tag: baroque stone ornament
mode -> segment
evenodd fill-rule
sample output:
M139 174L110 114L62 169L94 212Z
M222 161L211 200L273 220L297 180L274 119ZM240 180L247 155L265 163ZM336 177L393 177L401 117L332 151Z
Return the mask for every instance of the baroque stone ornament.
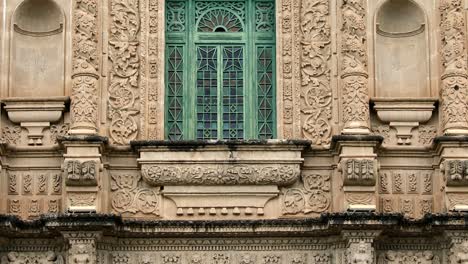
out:
M4 261L2 261L2 264L65 264L63 257L60 255L58 255L52 251L32 253L17 252L13 251L7 254Z
M363 0L343 0L341 8L342 21L341 30L341 77L343 118L344 126L343 133L354 134L369 134L369 121L370 117L369 110L368 82L366 36L366 2Z
M73 29L72 56L73 62L72 81L71 104L71 129L73 134L93 134L97 132L98 103L99 83L99 46L100 28L99 7L101 2L97 0L74 0L73 15Z
M140 61L138 48L139 44L138 40L140 31L139 0L112 0L110 13L111 17L110 36L109 45L110 49L109 56L112 66L110 74L110 79L108 104L109 134L113 144L124 145L137 138L139 131L138 123L139 121L139 100L140 96L139 89L139 79Z
M64 165L64 170L66 182L68 186L79 185L97 185L97 177L99 169L96 161L84 161L84 162L77 160L67 160Z
M433 141L437 134L437 129L435 126L431 125L420 125L419 128L419 143L423 145L431 145Z
M159 27L159 15L158 17L159 7L158 0L148 0L149 13L148 14L148 43L147 50L148 58L146 62L148 68L149 74L147 77L147 111L149 120L147 126L149 139L157 139L159 136L158 129L158 124L160 124L162 117L159 110L160 100L159 96L161 92L157 89L160 87L161 80L160 76L162 76L161 71L162 68L160 58L159 45L161 45L160 36L161 29Z
M294 183L298 179L300 172L299 166L293 165L224 165L186 166L181 164L177 166L167 165L168 166L159 165L142 165L142 173L143 177L147 183L157 186L172 185L251 185L255 184L264 185L272 184L274 185L283 186Z
M21 131L21 127L19 126L7 126L2 129L2 138L7 144L16 145L20 143Z
M468 75L466 46L465 25L465 12L463 8L463 0L442 0L439 7L441 17L440 21L441 45L442 70L441 83L441 101L443 129L445 134L468 134L468 122L467 118L468 114Z
M129 173L123 174L112 174L111 189L112 193L111 194L112 197L111 204L114 211L120 213L130 213L135 214L140 213L146 215L159 215L159 198L157 192L149 188L143 188L138 186L138 185L142 176Z
M371 186L375 185L377 170L376 161L372 159L349 159L343 161L343 165L342 172L345 185L371 185Z
M468 185L468 160L446 160L441 168L445 173L445 176L447 180L447 185L449 186Z
M331 203L330 186L330 176L327 174L314 174L309 172L302 175L303 188L291 188L285 190L282 199L283 214L293 214L291 215L302 213L306 214L313 213L322 213L329 209Z
M63 234L64 238L66 239L69 245L68 256L67 263L76 264L97 264L97 259L96 240L101 237L101 233L97 232L67 232Z
M57 138L65 136L68 132L70 128L70 125L68 124L59 124L57 125L51 125L50 130L51 135L50 136L51 141L53 144L57 144L58 143Z
M395 264L399 263L404 264L416 263L421 264L431 264L440 263L439 257L434 255L433 252L427 250L425 251L397 251L389 250L381 257L384 261L383 263L391 264Z
M326 145L330 143L332 128L330 121L332 114L332 92L330 82L330 67L331 49L329 13L329 0L311 1L301 0L301 31L302 35L301 42L301 110L302 114L301 119L303 136L311 140L314 145Z

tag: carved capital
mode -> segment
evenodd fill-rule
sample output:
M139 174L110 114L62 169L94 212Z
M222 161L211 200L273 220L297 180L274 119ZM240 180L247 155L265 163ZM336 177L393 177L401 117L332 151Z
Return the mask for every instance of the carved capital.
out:
M67 186L96 186L98 182L97 177L98 179L99 169L98 162L93 160L88 161L72 160L66 160L64 164L64 176L66 180Z
M355 185L374 186L376 182L377 168L377 159L344 159L341 163L341 167L343 179L345 185Z

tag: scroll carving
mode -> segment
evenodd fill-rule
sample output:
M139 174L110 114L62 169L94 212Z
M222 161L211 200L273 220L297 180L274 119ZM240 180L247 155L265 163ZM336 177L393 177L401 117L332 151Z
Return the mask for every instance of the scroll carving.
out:
M99 5L100 1L96 0L75 0L73 14L73 68L72 81L71 104L71 116L72 122L71 129L82 132L90 133L95 133L97 129L99 78Z
M306 214L313 213L322 213L329 209L331 202L330 185L330 176L327 174L322 175L316 174L308 174L306 173L302 175L303 187L301 188L292 188L284 190L284 195L282 200L283 214L293 214L291 215L302 213Z
M329 0L310 1L302 0L301 5L301 31L302 35L301 42L301 80L302 90L301 94L302 130L304 136L312 141L316 145L329 145L332 129L330 122L331 117L332 93L330 83L330 66L331 50L329 14Z
M138 51L139 47L138 39L140 30L139 1L121 0L113 0L111 6L111 16L110 37L109 44L110 48L109 57L112 64L112 68L110 74L110 84L108 90L109 94L108 103L109 134L114 144L120 145L124 145L137 138L139 132L138 121L140 92L139 94L139 81L140 59Z
M255 166L249 165L223 165L215 166L211 165L197 166L184 166L182 165L176 166L143 165L142 170L143 177L149 184L158 186L171 185L234 185L238 184L242 185L257 184L263 185L272 184L282 186L292 184L299 177L300 169L298 165L271 165L263 166L259 165Z
M141 177L140 175L126 174L112 174L111 191L112 189L112 200L111 204L114 211L120 213L126 213L138 214L136 213L159 215L159 199L156 192L149 188L140 187L139 184Z
M342 13L341 40L341 65L342 99L344 132L355 133L369 133L369 109L368 82L366 36L366 13L364 0L344 0L341 9Z
M441 17L440 24L441 40L442 44L441 51L442 64L441 89L441 104L444 133L449 134L464 134L468 133L468 122L467 118L468 114L468 81L466 49L465 22L465 15L461 0L443 0L440 4L440 11Z

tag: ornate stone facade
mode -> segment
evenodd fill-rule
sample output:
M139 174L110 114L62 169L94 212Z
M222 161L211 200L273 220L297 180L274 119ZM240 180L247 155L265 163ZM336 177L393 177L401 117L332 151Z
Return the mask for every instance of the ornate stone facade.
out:
M265 105L258 104L260 87L241 90L251 105L242 105L244 135L234 140L197 140L193 129L203 131L211 129L200 123L183 123L183 129L194 132L179 140L167 141L170 99L168 84L179 86L198 77L192 52L199 45L228 45L212 36L222 36L224 28L211 26L216 33L210 36L194 31L168 33L167 15L178 23L195 24L190 11L198 3L209 6L205 0L175 0L170 11L163 0L0 0L0 95L0 264L118 263L123 264L191 264L422 263L468 263L468 236L464 231L468 206L468 121L467 2L460 0L276 0L246 0L242 6L259 9L255 16L217 20L220 24L241 19L246 32L228 33L229 46L239 40L256 60L261 60L273 69L242 72L243 83L254 83L254 76L262 75L261 88L270 87L271 111L271 136L253 135ZM207 102L206 96L197 95L172 105L176 114L192 121L202 111L212 114L211 105L193 114L182 107L193 107L195 100ZM240 109L217 106L216 121L233 116ZM167 66L174 61L188 65L180 76L172 75ZM234 84L233 74L225 74L230 81L216 82L217 88ZM169 54L166 43L184 48L184 52ZM258 47L271 52L269 59L259 56ZM219 53L216 68L229 62ZM266 32L254 27L264 22L270 27ZM185 97L190 86L175 96ZM222 2L234 6L240 0ZM195 37L191 44L181 39ZM258 63L246 59L239 64ZM242 38L256 37L252 43Z

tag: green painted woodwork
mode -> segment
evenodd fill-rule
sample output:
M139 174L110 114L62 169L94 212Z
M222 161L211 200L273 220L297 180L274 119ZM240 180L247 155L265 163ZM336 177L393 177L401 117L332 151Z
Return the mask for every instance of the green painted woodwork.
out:
M247 139L251 138L268 139L276 137L275 58L275 11L274 0L217 1L175 0L167 0L166 5L166 118L165 135L169 140L194 139Z

